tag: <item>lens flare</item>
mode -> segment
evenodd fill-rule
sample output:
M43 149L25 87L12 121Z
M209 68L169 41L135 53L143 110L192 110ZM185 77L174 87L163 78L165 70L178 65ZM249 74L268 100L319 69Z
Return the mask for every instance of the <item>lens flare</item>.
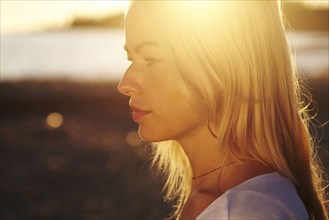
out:
M126 137L126 139L127 143L131 146L135 146L139 144L140 143L140 139L138 133L139 132L133 131L131 132L129 132Z
M64 122L64 118L61 114L57 112L52 112L54 113L51 113L47 116L46 121L47 126L52 129L56 129L60 127L63 123Z

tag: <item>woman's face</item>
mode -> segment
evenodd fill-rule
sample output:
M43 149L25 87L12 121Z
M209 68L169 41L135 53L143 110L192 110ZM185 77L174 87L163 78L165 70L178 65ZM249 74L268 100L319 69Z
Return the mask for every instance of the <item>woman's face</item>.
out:
M168 64L164 52L163 47L158 39L150 21L144 14L143 10L138 5L134 5L129 11L126 18L126 26L125 30L126 38L126 43L125 47L128 58L131 62L122 79L118 86L119 92L130 97L129 104L132 110L132 119L139 124L138 134L145 140L155 142L167 140L178 140L189 135L193 135L205 126L204 115L195 111L191 106L183 95L179 88L184 85L179 85L173 74L174 68Z

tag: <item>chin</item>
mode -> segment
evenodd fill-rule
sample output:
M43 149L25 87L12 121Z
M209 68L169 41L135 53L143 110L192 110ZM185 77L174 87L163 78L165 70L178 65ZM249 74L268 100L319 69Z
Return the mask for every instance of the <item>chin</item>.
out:
M140 129L139 127L138 132L138 133L141 139L148 142L159 142L169 140L169 139L162 137L157 133L159 132L152 131L148 132L150 131L145 131L144 129Z

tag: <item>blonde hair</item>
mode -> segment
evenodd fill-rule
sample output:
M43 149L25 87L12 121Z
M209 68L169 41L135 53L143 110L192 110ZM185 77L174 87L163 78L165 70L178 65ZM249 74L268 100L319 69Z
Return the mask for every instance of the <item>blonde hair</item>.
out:
M218 147L230 156L237 159L246 158L253 158L269 166L293 182L309 214L311 219L326 219L326 212L324 206L324 196L321 172L308 129L309 117L307 113L307 100L303 95L292 57L290 48L285 35L284 26L279 3L275 1L207 1L202 3L198 1L158 2L147 1L134 3L141 5L145 13L151 20L165 50L169 62L176 67L177 71L173 73L181 83L181 88L187 99L198 111L205 113L205 118L216 125L220 131L216 134L223 144ZM171 200L177 199L177 207L173 216L178 217L191 189L192 171L187 157L178 142L170 140L154 144L154 158L153 163L157 168L159 172L165 174L167 178L164 188L165 192L164 199ZM194 5L198 10L188 8Z

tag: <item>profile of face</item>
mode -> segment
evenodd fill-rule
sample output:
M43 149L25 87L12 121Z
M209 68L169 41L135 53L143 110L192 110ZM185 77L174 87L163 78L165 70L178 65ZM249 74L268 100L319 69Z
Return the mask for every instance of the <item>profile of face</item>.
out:
M130 97L129 105L132 110L132 117L134 121L138 123L139 127L138 131L141 138L147 141L156 142L168 140L178 140L194 134L200 130L205 128L204 116L196 111L188 102L181 91L180 86L172 71L176 71L173 66L168 63L164 51L163 46L156 33L149 18L145 15L141 5L136 4L130 8L126 17L125 28L126 43L125 48L127 52L128 59L131 63L121 80L118 86L118 91L123 94Z

